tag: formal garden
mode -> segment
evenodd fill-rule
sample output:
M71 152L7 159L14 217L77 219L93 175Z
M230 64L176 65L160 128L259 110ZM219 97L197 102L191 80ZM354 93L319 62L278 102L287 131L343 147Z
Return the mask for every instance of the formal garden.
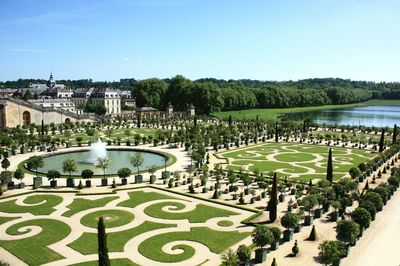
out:
M397 128L391 129L337 127L321 128L309 121L302 123L261 121L257 120L248 122L207 118L142 119L138 117L136 121L120 120L97 123L51 125L42 133L40 127L34 125L11 129L1 136L2 182L0 204L0 234L0 245L10 261L32 265L96 265L100 252L100 242L107 250L112 265L217 265L258 264L295 263L299 265L326 264L337 264L345 257L399 186ZM98 156L92 161L85 162L80 156L91 154L100 145L111 156L112 152L124 151L123 157ZM145 153L161 156L158 165L149 164ZM100 223L108 241L98 241Z

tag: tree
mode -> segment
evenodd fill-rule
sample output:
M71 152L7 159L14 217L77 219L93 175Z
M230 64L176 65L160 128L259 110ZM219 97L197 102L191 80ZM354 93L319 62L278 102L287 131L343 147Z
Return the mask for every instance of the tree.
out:
M380 153L383 152L384 148L384 143L385 131L386 130L382 129L381 135L379 143L379 151Z
M280 228L275 226L274 227L270 227L270 229L274 237L274 241L272 242L279 242L280 238L282 233Z
M318 257L319 255L319 262L325 265L333 264L338 262L340 260L344 253L344 249L342 244L338 241L324 241L324 242L320 244L318 248L319 250Z
M48 180L52 181L57 179L60 178L61 174L60 175L59 171L55 170L50 170L47 172L47 176Z
M361 174L361 172L359 168L357 167L352 167L351 169L350 167L349 173L352 178L353 179L358 178Z
M272 244L274 240L274 236L270 229L267 227L263 225L256 225L256 227L253 231L251 235L252 237L253 243L261 249L268 244Z
M22 180L24 177L24 172L23 170L18 168L14 173L14 178L20 181L21 183L22 181Z
M35 171L38 178L38 168L40 168L44 167L44 162L42 157L40 156L31 156L27 161L27 165L29 169L35 169Z
M103 179L107 178L105 177L106 173L106 169L108 168L110 163L110 159L106 157L105 158L101 158L101 157L97 159L96 168L99 168L103 170Z
M300 203L309 213L309 215L311 215L311 211L318 203L317 197L314 195L307 195L302 199Z
M137 175L139 175L140 171L140 167L143 163L144 160L141 152L136 152L136 154L132 157L130 158L130 162L132 165L132 166L137 168Z
M297 256L298 252L299 254L299 249L298 244L296 239L294 245L292 248L292 252L294 256Z
M250 260L251 256L251 248L246 245L243 244L239 246L236 252L236 254L238 258L240 263L244 265Z
M397 126L395 123L393 131L392 145L393 143L394 145L397 141Z
M286 212L284 216L282 216L281 221L282 226L286 228L287 230L292 229L293 229L297 226L299 222L299 218L298 215L295 214L290 212Z
M68 172L69 174L69 178L72 178L72 173L78 171L77 165L75 160L71 158L69 158L64 161L63 162L63 172Z
M330 147L328 157L327 169L327 172L326 179L332 183L333 181L333 172L332 155L332 150Z
M279 139L278 127L278 123L276 123L275 126L275 142L278 143Z
M23 94L23 99L26 100L30 100L34 99L34 97L31 91L29 89L27 90L26 91L24 95Z
M313 225L312 229L308 238L308 240L312 241L316 241L318 239L316 229L315 230L315 225Z
M149 106L159 109L163 107L165 95L168 87L168 85L165 81L155 78L138 81L135 87L132 91L132 95L136 101L136 105L140 107Z
M87 179L91 179L93 177L94 173L92 170L88 169L84 169L81 173L82 178Z
M277 216L278 194L277 196L278 192L276 191L278 190L277 185L277 174L275 171L273 178L272 184L272 188L269 202L267 208L267 209L269 212L269 218L271 222L274 222L276 220Z
M2 168L5 169L6 172L7 170L10 165L10 160L9 162L8 158L4 158L1 163Z
M117 173L120 178L123 179L124 179L130 176L131 174L131 170L128 168L123 168L119 169Z
M371 216L370 212L366 209L361 207L358 207L352 212L351 217L355 223L356 222L359 225L361 229L364 229L368 227L371 221Z
M224 252L221 256L221 266L237 266L239 262L239 260L237 254L231 249L227 250L229 251Z
M368 191L361 199L362 202L366 201L370 201L374 206L377 212L382 210L383 201L381 196L379 193L371 191Z
M354 243L354 242L359 235L360 233L360 229L359 225L355 222L351 220L342 220L337 223L336 230L337 236L336 236L338 240L343 242L350 243Z
M107 236L105 230L105 226L104 222L103 217L100 217L98 223L98 228L97 226L98 232L98 258L99 266L110 266L110 262L108 254L107 241Z
M273 262L272 260L271 266L277 266L276 258L273 258Z

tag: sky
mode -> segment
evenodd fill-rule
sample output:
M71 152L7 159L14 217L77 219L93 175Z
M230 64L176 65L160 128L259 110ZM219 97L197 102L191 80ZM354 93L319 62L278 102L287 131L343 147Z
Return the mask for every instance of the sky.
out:
M291 80L327 77L375 81L400 81L400 1L395 0L199 0L16 0L0 0L0 81L24 78L38 78L47 79L51 70L56 79L92 79L98 81L111 81L126 78L144 79L153 77L169 78L179 74L191 79L210 77L226 79Z

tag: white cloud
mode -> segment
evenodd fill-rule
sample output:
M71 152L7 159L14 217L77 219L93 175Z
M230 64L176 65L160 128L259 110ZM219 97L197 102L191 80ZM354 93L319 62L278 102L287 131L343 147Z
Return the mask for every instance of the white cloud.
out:
M10 48L12 49L8 49L6 50L12 52L16 52L33 53L45 53L48 51L39 49L22 48Z
M129 57L125 57L120 60L124 61L130 61Z

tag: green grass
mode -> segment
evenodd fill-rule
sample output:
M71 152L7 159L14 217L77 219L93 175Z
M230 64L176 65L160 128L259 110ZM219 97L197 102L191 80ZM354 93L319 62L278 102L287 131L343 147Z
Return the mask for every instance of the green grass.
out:
M141 234L147 232L158 229L165 228L176 227L176 225L168 224L164 224L147 221L145 221L137 227L119 232L107 233L107 240L109 252L122 252L126 243L132 238ZM97 253L97 233L83 233L81 237L76 240L68 245L70 247L84 255L95 254Z
M252 171L257 168L266 173L276 170L279 176L297 177L303 180L309 180L315 178L319 178L326 172L328 152L330 147L305 144L291 143L266 143L257 146L242 148L237 150L219 153L218 155L229 159L229 164L226 168L238 171L242 167L250 171ZM365 150L349 149L338 147L332 147L333 157L334 178L338 179L346 175L350 168L375 157L377 153ZM273 158L279 161L269 161L266 157L274 153ZM318 156L324 157L316 162L309 162ZM315 173L307 174L309 168L314 169Z
M6 223L6 222L14 220L19 218L21 217L0 217L0 225Z
M26 206L17 205L15 200L6 201L0 203L0 211L8 213L30 213L34 215L48 215L54 212L56 206L62 202L62 198L58 196L52 195L33 195L27 197L23 202L27 204L35 204L42 203L38 205Z
M74 199L74 201L66 207L69 209L69 210L62 214L63 216L70 217L75 214L85 210L93 208L102 207L113 200L117 199L119 197L115 196L113 197L106 197L98 199L92 199L94 200L88 199L79 199L81 198Z
M219 217L227 217L233 215L237 215L238 213L233 212L222 209L217 208L202 204L198 204L194 210L187 212L179 213L165 212L161 209L166 206L173 206L173 210L180 210L184 209L184 204L176 202L165 202L161 203L157 203L147 207L144 211L146 215L156 218L172 220L179 220L188 219L190 223L202 223L212 218Z
M251 119L255 120L258 114L260 120L276 120L279 114L286 113L300 112L317 110L328 109L332 109L345 108L365 106L372 105L400 105L400 100L370 100L365 102L352 104L336 105L330 105L316 106L306 107L284 108L258 109L254 109L235 111L227 111L223 112L213 113L213 115L219 118L228 118L230 114L234 119L252 120Z
M233 222L228 220L222 220L218 222L217 221L217 225L221 226L222 227L228 227L233 225Z
M130 260L126 258L121 258L123 259L110 259L110 265L113 266L139 266L138 264L134 263ZM76 264L70 265L68 266L98 266L99 264L97 260L96 261L92 261L84 262Z
M178 199L161 193L153 192L133 191L128 193L130 199L122 202L117 205L118 206L133 208L143 203L150 201L164 199Z
M193 248L187 245L179 244L174 247L174 249L183 249L184 252L177 254L167 254L162 251L162 247L166 244L175 241L184 240L198 242L207 246L211 252L219 254L231 246L247 237L250 233L245 232L241 233L234 231L223 232L221 231L215 231L206 227L194 227L188 232L174 232L157 235L143 241L139 246L139 252L146 257L153 260L166 263L177 262L181 262L190 258L194 255L195 251Z
M20 235L25 233L18 232L18 229L25 226L31 226L33 225L42 227L42 231L38 234L28 238L7 241L1 240L0 245L2 247L29 265L40 265L65 258L63 256L48 248L48 246L61 240L68 236L71 230L69 226L62 222L48 219L37 219L18 223L8 228L6 232L12 235Z
M103 217L106 228L115 227L121 226L127 224L133 220L135 216L131 213L126 211L120 210L100 210L88 214L82 217L80 221L81 223L82 224L88 227L97 228L98 221L100 217Z

